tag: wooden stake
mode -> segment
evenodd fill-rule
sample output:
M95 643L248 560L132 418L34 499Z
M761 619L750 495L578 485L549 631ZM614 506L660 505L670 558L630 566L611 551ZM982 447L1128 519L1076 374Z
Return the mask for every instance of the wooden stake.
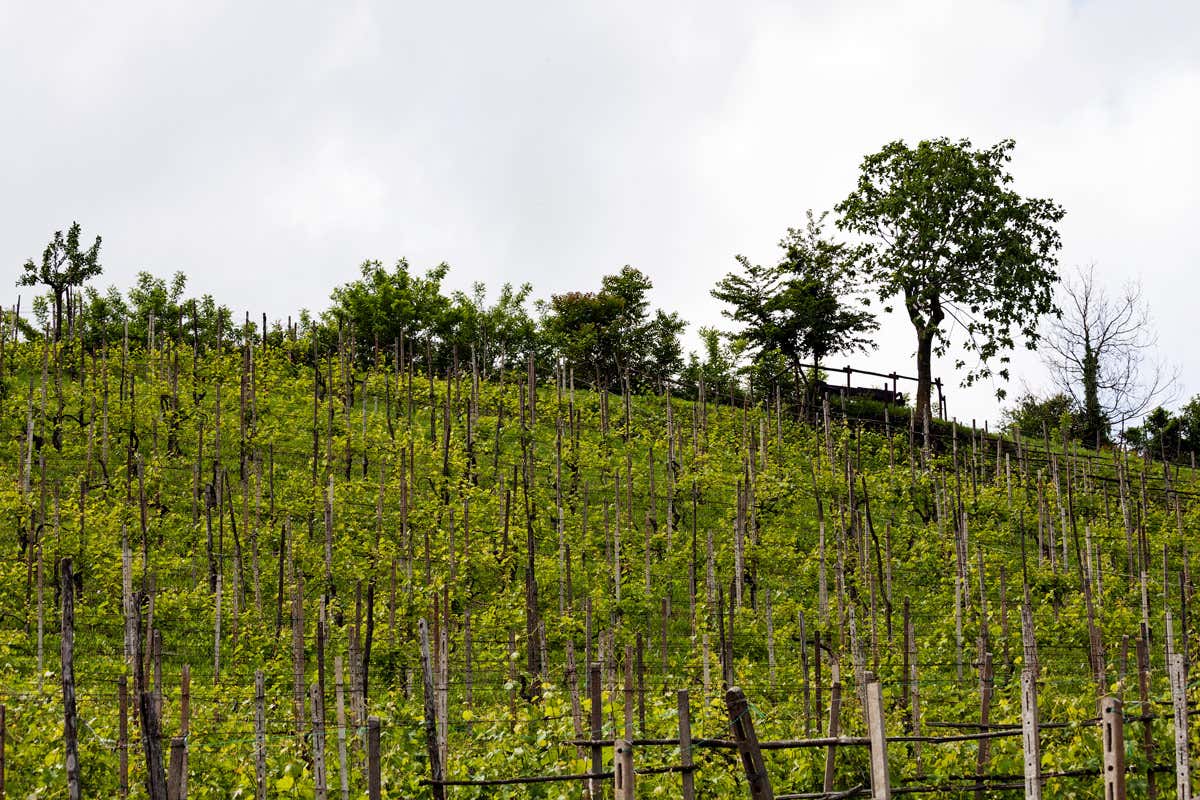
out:
M887 745L883 702L880 683L871 677L866 686L867 704L867 720L870 743L870 759L872 800L889 800L892 796L887 755Z
M255 675L255 759L256 781L256 800L266 800L267 793L266 786L266 755L265 732L265 705L264 676L262 670L256 670Z
M338 731L339 780L342 800L348 800L349 794L349 785L347 763L346 736L346 720L344 694L343 669L342 659L340 655L334 658L336 716Z
M749 784L751 800L773 800L774 796L769 776L765 767L754 726L748 702L743 691L738 686L731 686L726 692L726 701L732 732L736 742L746 777Z
M589 674L588 685L590 704L590 737L594 742L603 736L603 723L601 693L602 668L600 663L592 663L589 667ZM591 744L591 773L601 773L603 767L603 747L598 744ZM588 796L594 800L600 800L601 794L600 783L598 779L588 779Z
M989 729L993 690L993 665L991 653L985 653L980 670L980 697L981 701L980 722L980 730L985 731ZM990 758L990 740L983 739L978 742L977 749L976 775L982 775L986 774ZM985 790L979 786L974 793L977 800L984 800Z
M1149 651L1146 639L1140 633L1136 640L1135 649L1138 672L1139 710L1143 717L1143 726L1142 745L1146 763L1147 793L1148 800L1154 800L1157 790L1154 771L1152 718L1152 713L1149 696Z
M5 756L6 726L6 708L4 704L0 704L0 800L4 800L6 796L5 777L5 769L6 765ZM0 353L0 362L2 362L2 353Z
M1037 675L1034 668L1027 666L1022 670L1021 681L1022 734L1024 783L1024 800L1041 800L1042 794L1041 759L1040 754L1038 696L1037 687Z
M829 718L829 731L828 735L831 740L837 739L840 735L841 683L835 680L831 686ZM826 793L832 793L835 775L836 746L832 744L827 747L824 772L823 789Z
M445 800L445 789L441 782L443 781L443 768L441 760L436 719L436 709L433 671L431 662L428 623L422 617L419 621L419 629L423 684L424 708L427 752L431 771L431 790L434 800Z
M118 758L119 762L118 783L119 797L124 798L128 796L128 748L129 744L128 731L128 680L126 675L121 675L118 680L118 699L119 709L118 732Z
M687 690L681 690L677 692L678 708L678 721L681 765L683 769L681 795L683 800L694 800L695 796L694 784L691 730L689 694Z
M181 736L172 737L169 758L169 764L166 789L168 800L186 800L186 759L187 747L185 738Z
M380 721L378 717L372 716L368 718L367 730L368 770L368 800L381 800L380 737Z
M1182 800L1191 800L1190 777L1190 757L1188 743L1188 721L1186 672L1182 653L1171 653L1169 657L1169 675L1174 715L1175 768L1176 780L1176 797Z
M314 682L309 689L310 704L312 727L312 746L314 791L316 800L327 800L327 782L325 758L325 734L319 686Z
M1122 706L1120 699L1110 695L1101 699L1101 716L1103 755L1104 800L1126 800L1125 763Z
M74 582L70 557L60 561L60 589L62 606L61 623L61 682L64 710L64 729L65 769L70 800L81 800L79 756L78 752L74 665Z

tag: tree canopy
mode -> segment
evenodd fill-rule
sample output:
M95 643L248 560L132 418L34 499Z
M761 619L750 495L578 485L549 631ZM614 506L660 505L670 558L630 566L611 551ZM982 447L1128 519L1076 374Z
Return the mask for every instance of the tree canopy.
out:
M81 241L81 225L77 222L73 222L64 238L62 231L56 231L43 252L41 262L36 264L31 258L25 262L18 285L27 286L46 285L49 290L53 313L51 324L54 340L59 341L62 337L64 305L68 314L74 314L71 291L101 274L102 268L99 262L101 239L98 235L91 246L84 246Z
M1062 245L1057 227L1066 212L1050 199L1026 198L1011 189L1012 177L1006 170L1016 143L1005 139L989 148L975 149L969 140L938 139L921 141L913 148L898 140L863 158L856 189L836 206L840 227L863 238L857 267L862 275L874 284L885 303L899 295L917 335L916 359L919 380L914 413L921 419L928 413L933 354L944 355L953 343L977 359L972 363L958 357L955 367L964 371L964 386L992 376L1008 379L1009 352L1020 337L1030 349L1037 344L1039 319L1054 310L1053 290L1057 280L1057 253Z
M798 391L806 385L801 364L807 358L817 367L831 355L852 351L865 351L875 346L868 335L879 327L876 320L863 304L853 302L859 290L854 280L853 250L823 235L824 215L817 217L810 211L803 229L789 228L779 245L784 254L774 266L754 265L746 256L735 257L742 269L727 274L712 291L712 295L729 306L722 313L742 326L731 335L744 342L758 366L769 366L782 358Z

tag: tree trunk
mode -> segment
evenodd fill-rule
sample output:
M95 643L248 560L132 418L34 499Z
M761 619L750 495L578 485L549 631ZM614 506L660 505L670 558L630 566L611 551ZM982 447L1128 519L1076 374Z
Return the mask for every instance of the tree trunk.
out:
M913 411L916 429L920 430L924 420L929 411L932 382L931 374L932 348L933 341L936 334L936 328L918 329L917 364L917 372L918 382Z

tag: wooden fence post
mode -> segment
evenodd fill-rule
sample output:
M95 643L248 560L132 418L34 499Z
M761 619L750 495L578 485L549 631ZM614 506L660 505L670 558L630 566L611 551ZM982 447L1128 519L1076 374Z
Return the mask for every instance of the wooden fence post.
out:
M614 794L615 800L635 800L635 786L632 743L627 739L617 739L614 744Z
M594 742L591 746L591 772L595 774L601 772L603 767L603 747L595 742L603 736L603 721L601 695L602 668L600 662L594 662L589 667L590 729L590 737ZM598 779L589 779L588 788L589 797L593 800L599 800L601 794L600 783Z
M689 694L687 690L679 690L678 695L678 718L681 765L683 767L681 792L682 800L695 800L693 765Z
M123 674L118 678L118 700L119 710L118 733L118 792L120 798L127 798L129 789L128 778L128 748L129 744L128 731L128 681L127 676Z
M181 797L186 798L188 790L188 754L187 742L190 732L190 664L183 664L181 668L180 685L180 735L184 740L185 745L182 754L182 765L180 789Z
M445 800L445 789L442 783L444 776L438 741L436 705L435 701L433 672L430 657L430 650L428 622L422 617L419 624L420 647L423 678L423 688L426 740L431 773L431 789L433 800Z
M841 692L841 683L835 680L831 686L829 714L829 730L828 735L830 739L836 739L840 734ZM827 747L823 783L823 792L832 793L835 776L836 753L837 747L832 744Z
M156 714L153 692L141 691L139 695L139 715L141 722L141 735L147 773L146 777L147 793L151 800L167 800L166 776L163 767L159 721Z
M614 743L614 792L615 800L632 800L635 796L635 785L633 745L635 693L636 689L634 681L634 652L632 646L626 645L625 650L624 677L624 739L617 739Z
M1171 652L1169 656L1169 675L1174 713L1174 730L1176 777L1176 795L1179 800L1191 800L1190 781L1190 759L1188 745L1188 718L1186 688L1186 673L1183 654Z
M1036 678L1036 673L1034 669L1027 667L1022 670L1021 682L1022 734L1024 776L1024 800L1042 800L1042 787L1039 730L1039 717Z
M167 800L186 800L186 785L184 777L186 766L186 740L181 736L172 738L170 750L167 780Z
M62 615L61 622L61 681L64 709L64 725L65 769L70 800L81 800L80 774L78 752L74 665L74 583L70 558L63 558L60 565Z
M381 796L380 742L380 721L378 717L372 715L368 720L368 738L367 742L368 748L368 800L380 800Z
M980 670L980 687L981 699L980 730L985 731L989 730L993 688L993 661L991 652L984 652ZM990 741L982 738L977 745L976 775L986 775L990 759ZM975 790L975 796L977 800L984 800L986 790L981 786Z
M325 734L321 703L320 690L318 683L312 683L309 690L312 725L312 746L314 793L316 800L327 800L327 777L325 759Z
M338 729L338 746L339 780L342 800L349 800L349 779L347 763L346 730L343 665L341 656L334 657L336 718Z
M256 670L255 675L255 759L256 781L256 800L266 800L266 756L265 733L265 705L264 676L262 670Z
M1104 800L1126 800L1125 763L1122 704L1119 698L1112 696L1105 696L1101 701L1103 756Z
M726 692L726 700L732 732L734 736L750 788L751 800L773 800L774 796L770 780L765 767L747 700L743 691L739 687L731 686Z
M6 708L4 704L0 704L0 800L4 800L6 796L5 779L5 750L6 728Z
M873 800L890 800L892 796L891 791L887 755L887 748L884 709L880 682L872 677L868 682L866 687L867 707L867 720L870 743L870 762L872 794Z

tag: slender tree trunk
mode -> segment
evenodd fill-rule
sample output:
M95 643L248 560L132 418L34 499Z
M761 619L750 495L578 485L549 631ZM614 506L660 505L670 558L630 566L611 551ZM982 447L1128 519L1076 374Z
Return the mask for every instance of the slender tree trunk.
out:
M918 431L929 412L931 387L932 389L932 347L936 330L933 326L918 330L917 363L918 384L914 403L914 418Z

